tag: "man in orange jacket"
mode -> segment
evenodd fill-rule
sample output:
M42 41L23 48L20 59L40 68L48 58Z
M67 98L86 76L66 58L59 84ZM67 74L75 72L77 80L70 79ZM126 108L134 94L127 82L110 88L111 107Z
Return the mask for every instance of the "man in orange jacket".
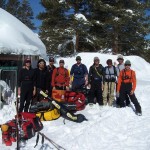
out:
M52 85L53 89L62 90L69 90L69 80L70 82L69 74L68 70L65 68L64 67L64 60L60 60L59 63L60 66L59 67L54 69L52 76Z
M142 115L141 107L134 93L136 86L136 78L135 71L134 71L130 69L131 63L128 59L125 63L125 69L122 70L119 75L118 79L117 94L120 99L120 107L125 107L125 104L126 94L128 94L135 107L136 111L137 116L138 115Z

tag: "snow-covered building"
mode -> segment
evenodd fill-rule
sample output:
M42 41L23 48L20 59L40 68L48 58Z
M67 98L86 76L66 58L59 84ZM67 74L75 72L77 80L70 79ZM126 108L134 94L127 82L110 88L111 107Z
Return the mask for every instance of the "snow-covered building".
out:
M36 66L36 63L39 57L40 56L44 58L46 57L46 49L44 45L37 35L32 31L29 28L16 18L4 10L0 8L0 79L6 80L7 84L14 85L16 85L17 79L17 74L18 68L20 68L21 67L23 63L25 58L30 57L32 61L32 67ZM13 80L13 83L9 83L12 82Z

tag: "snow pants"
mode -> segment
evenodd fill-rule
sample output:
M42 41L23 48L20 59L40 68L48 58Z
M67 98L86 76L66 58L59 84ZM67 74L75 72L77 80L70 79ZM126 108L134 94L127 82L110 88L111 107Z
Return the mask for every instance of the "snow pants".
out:
M89 95L89 99L88 102L91 103L95 103L94 100L95 96L99 105L103 105L102 89L101 81L95 80L93 82L92 80L91 87Z
M131 101L134 105L137 112L141 113L141 107L134 93L131 95L130 94L130 93L132 89L132 83L122 83L120 89L120 97L119 95L120 101L120 107L124 107L127 105L125 104L126 96L127 94L131 100Z
M19 112L23 112L24 109L24 112L28 112L29 106L32 100L33 92L33 86L23 86L22 88L21 86L20 104Z
M109 106L112 106L114 101L114 93L116 85L116 83L114 82L105 82L104 84L103 99L103 104L106 105L107 105L107 102Z
M129 106L130 104L130 100L128 95L126 94L125 102L126 106ZM120 98L118 96L116 99L116 103L119 107L120 105ZM116 90L117 92L117 87ZM116 84L116 86L117 86L117 85Z

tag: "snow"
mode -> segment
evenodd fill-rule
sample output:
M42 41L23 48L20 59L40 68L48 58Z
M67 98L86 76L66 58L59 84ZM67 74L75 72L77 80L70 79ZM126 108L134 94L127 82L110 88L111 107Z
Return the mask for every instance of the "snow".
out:
M13 54L32 55L37 55L46 56L46 49L44 45L37 35L34 33L26 26L20 21L16 18L4 10L0 8L0 47L0 53L7 54Z
M132 14L133 14L133 10L129 9L127 9L126 12L128 12Z
M64 0L59 0L59 3L64 3L66 1Z
M114 21L118 21L119 19L120 18L116 17L115 16Z
M123 58L126 60L129 59L132 64L132 68L136 71L137 77L137 88L135 92L138 100L141 104L143 115L139 116L135 115L134 111L131 107L121 108L112 107L106 106L100 108L97 104L91 109L88 105L83 111L77 112L84 114L88 120L82 123L76 123L66 120L64 125L62 118L52 121L43 122L44 128L41 132L54 141L63 147L67 150L150 150L150 133L149 135L150 127L150 110L150 103L149 99L150 87L150 64L140 57L136 56L127 56ZM87 65L88 69L92 65L94 56L100 57L100 62L106 67L106 60L109 59L116 61L117 57L116 55L112 55L96 53L79 53L78 55L82 57L82 62ZM12 119L15 114L15 109L13 101L9 106L5 106L0 112L0 124ZM34 146L36 141L36 137L35 137L27 141L27 144L24 150L33 150L41 148L41 137L37 146L35 149ZM70 68L76 62L74 57L63 58L65 60L65 64ZM13 143L13 147L7 147L1 144L1 133L0 135L0 149L5 150L15 149L17 143ZM56 150L45 138L45 144L49 146L46 150L52 149ZM57 58L57 66L58 62L62 58Z
M75 14L75 16L76 20L80 20L87 21L86 17L82 14L78 13L80 14Z

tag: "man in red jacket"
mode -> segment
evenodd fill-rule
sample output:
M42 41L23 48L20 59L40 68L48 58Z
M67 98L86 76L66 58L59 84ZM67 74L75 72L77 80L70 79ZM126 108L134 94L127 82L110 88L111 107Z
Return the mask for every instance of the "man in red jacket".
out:
M68 70L65 68L64 67L64 60L60 60L59 63L60 66L59 67L54 69L52 76L52 85L53 89L62 90L69 90L69 80L70 82L69 74Z

